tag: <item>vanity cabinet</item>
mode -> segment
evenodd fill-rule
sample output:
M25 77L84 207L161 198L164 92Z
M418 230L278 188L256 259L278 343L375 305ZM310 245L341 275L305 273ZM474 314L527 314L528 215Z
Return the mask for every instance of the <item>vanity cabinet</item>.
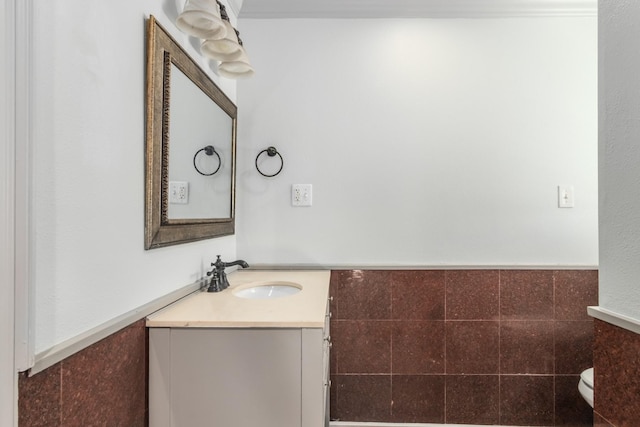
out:
M278 327L256 328L192 327L151 327L149 331L149 399L150 427L328 427L329 411L329 354L330 346L328 303L323 327Z

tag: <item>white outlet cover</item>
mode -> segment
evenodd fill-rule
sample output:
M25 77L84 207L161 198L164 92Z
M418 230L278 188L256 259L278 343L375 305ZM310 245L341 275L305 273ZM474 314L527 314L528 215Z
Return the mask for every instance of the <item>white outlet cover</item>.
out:
M187 204L189 196L189 186L188 182L172 181L169 184L169 202L173 204Z
M312 184L292 184L291 199L292 206L299 207L312 206Z

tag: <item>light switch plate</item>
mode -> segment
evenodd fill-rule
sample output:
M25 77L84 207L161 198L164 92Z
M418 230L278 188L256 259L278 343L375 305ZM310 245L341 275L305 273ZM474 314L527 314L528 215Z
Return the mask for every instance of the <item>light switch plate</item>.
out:
M560 185L562 186L558 186L558 208L573 208L575 204L574 195L574 186L564 186Z

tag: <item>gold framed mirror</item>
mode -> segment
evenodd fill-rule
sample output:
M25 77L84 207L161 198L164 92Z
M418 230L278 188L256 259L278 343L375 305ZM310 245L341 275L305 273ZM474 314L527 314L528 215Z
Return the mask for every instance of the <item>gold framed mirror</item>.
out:
M235 182L237 107L152 16L148 19L147 38L145 206L145 249L150 249L233 234L235 230Z

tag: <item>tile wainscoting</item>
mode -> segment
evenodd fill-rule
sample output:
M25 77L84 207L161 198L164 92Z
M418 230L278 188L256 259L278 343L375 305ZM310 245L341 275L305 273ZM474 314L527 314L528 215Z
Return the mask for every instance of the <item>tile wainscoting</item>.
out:
M331 281L332 311L331 331L333 346L331 369L332 377L331 416L333 420L408 423L445 423L503 425L555 425L592 426L594 413L577 392L580 371L592 366L593 321L587 314L587 306L597 304L597 270L418 270L412 271L346 270L333 272Z
M334 343L332 357L332 417L348 421L496 424L562 425L591 426L592 412L577 392L578 374L591 365L592 319L586 315L586 305L597 305L597 272L572 270L455 270L377 271L346 270L332 272L332 335ZM22 374L19 381L19 427L87 426L91 425L136 427L147 425L147 336L144 320L140 320L30 378Z
M636 427L640 425L640 335L601 320L595 319L595 334L594 355L595 419L594 426L601 427Z
M22 373L19 378L19 427L66 427L109 426L144 427L147 423L147 334L144 320L140 320L85 349L69 357L49 368L30 377Z

